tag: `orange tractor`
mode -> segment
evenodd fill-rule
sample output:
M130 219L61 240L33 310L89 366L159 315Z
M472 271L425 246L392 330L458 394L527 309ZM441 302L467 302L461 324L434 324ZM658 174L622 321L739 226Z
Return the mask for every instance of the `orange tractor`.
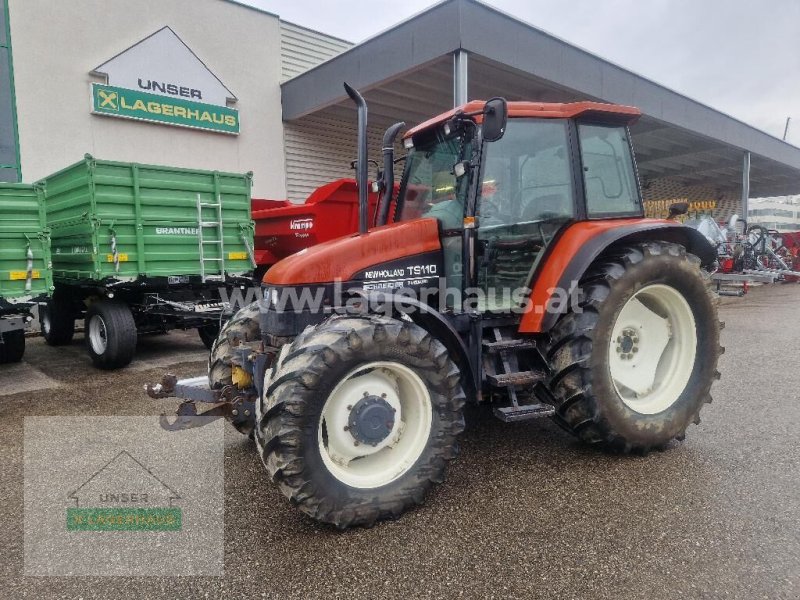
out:
M317 520L345 527L393 517L421 501L432 484L442 482L448 462L457 455L465 403L492 403L494 415L507 422L549 417L586 443L621 452L644 452L681 439L710 396L720 350L716 304L703 269L715 263L715 249L696 231L671 220L645 219L628 127L641 113L635 108L591 102L555 104L493 100L471 102L407 131L402 138L407 154L397 196L393 197L394 138L403 125L391 127L385 138L380 201L374 228L368 227L366 125L368 108L358 92L345 86L359 108L359 232L305 249L278 262L263 276L263 300L240 310L223 328L211 352L208 376L179 381L170 376L148 390L153 397L185 397L177 421L161 423L175 429L198 425L196 402L210 403L205 417L225 416L241 431L254 437L269 476L298 508Z

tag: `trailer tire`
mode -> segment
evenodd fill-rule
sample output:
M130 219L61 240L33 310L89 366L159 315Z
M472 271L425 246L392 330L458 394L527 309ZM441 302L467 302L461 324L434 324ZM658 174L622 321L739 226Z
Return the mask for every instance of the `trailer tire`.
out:
M42 335L48 345L56 347L70 344L74 336L75 328L75 316L69 303L65 302L59 295L53 295L45 305L40 305L40 323Z
M201 340L205 347L210 351L219 335L220 329L218 322L211 322L197 328L198 333Z
M90 305L85 318L85 336L87 349L94 365L100 369L109 370L120 368L128 365L132 360L135 353L137 341L137 328L129 306L121 302L106 300L99 300Z
M648 242L608 252L591 266L580 282L580 310L572 309L559 319L552 331L547 356L553 373L549 385L556 407L555 422L587 443L620 452L643 452L662 448L673 439L682 440L689 424L700 422L699 413L705 403L711 402L710 387L719 374L716 370L719 355L723 350L719 344L720 324L717 317L717 300L700 269L700 260L679 245L665 242Z
M274 370L267 373L264 393L257 411L256 439L265 468L284 495L304 513L321 522L332 524L341 529L358 525L369 526L382 519L397 517L414 504L421 504L431 485L443 482L448 462L458 454L457 436L464 431L463 409L465 402L460 373L443 344L414 323L383 317L334 317L307 331L281 350ZM348 460L339 450L357 453ZM361 390L366 385L373 391Z
M0 334L0 364L5 364L19 362L21 361L25 351L25 333L24 329L16 329L18 330L8 331Z
M261 339L259 302L254 302L236 312L222 327L211 348L208 365L209 386L213 389L219 389L232 384L232 367L231 360L234 354L234 350L241 342L253 342Z

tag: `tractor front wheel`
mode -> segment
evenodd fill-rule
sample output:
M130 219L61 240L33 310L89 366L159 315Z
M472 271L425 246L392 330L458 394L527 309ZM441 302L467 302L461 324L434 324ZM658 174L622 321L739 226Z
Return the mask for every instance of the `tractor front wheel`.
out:
M650 242L607 254L591 267L580 283L582 303L559 320L553 331L548 356L553 372L549 387L556 401L556 421L585 442L620 451L644 451L662 447L674 438L682 439L689 423L699 423L699 413L704 404L711 401L710 388L718 374L716 368L721 349L719 345L720 324L717 318L716 301L700 270L700 261L679 245L663 242Z
M261 339L259 302L255 302L240 309L223 325L211 347L208 364L208 370L209 384L212 389L221 389L226 386L233 384L232 373L232 361L235 349L241 342L253 342Z
M447 463L457 455L457 437L464 429L463 410L465 399L459 372L443 345L414 323L378 316L365 318L335 317L300 335L290 346L285 346L265 380L265 396L257 410L256 440L269 475L291 501L312 518L344 528L355 525L370 525L380 519L398 516L412 505L422 503L428 488L443 481Z

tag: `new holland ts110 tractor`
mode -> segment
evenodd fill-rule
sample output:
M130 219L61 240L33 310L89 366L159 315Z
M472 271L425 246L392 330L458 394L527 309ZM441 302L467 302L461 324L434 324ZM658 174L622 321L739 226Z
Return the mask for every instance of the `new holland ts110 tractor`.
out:
M317 520L345 528L396 516L421 501L432 484L443 481L448 462L457 455L465 403L493 403L495 416L508 422L548 416L586 443L621 452L646 452L680 439L708 401L720 351L716 305L703 270L715 261L714 250L701 234L672 220L643 219L642 202L628 128L640 115L636 108L591 102L548 104L504 100L474 101L428 121L403 134L407 156L397 198L393 198L393 141L404 124L391 127L385 137L380 201L373 228L368 228L367 191L366 104L358 92L346 86L359 111L359 233L313 246L278 262L263 276L263 301L241 309L224 327L211 352L208 376L179 381L170 375L147 391L154 397L178 396L186 399L173 423L164 419L162 426L178 429L198 425L196 402L212 403L203 416L226 416L237 429L254 437L269 476L299 509Z

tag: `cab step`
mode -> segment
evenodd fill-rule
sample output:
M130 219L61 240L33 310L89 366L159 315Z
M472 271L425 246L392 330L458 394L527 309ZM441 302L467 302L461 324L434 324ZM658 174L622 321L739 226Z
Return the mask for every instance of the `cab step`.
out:
M545 372L535 371L523 371L517 372L494 374L486 374L489 384L495 387L513 387L530 386L544 380L546 376Z
M515 351L532 349L536 349L536 344L533 340L513 339L503 339L503 340L491 342L487 340L483 340L483 348L487 353L494 354L505 351Z
M529 404L527 405L511 406L494 408L494 415L501 420L505 422L514 422L549 417L555 413L555 407L545 404Z

